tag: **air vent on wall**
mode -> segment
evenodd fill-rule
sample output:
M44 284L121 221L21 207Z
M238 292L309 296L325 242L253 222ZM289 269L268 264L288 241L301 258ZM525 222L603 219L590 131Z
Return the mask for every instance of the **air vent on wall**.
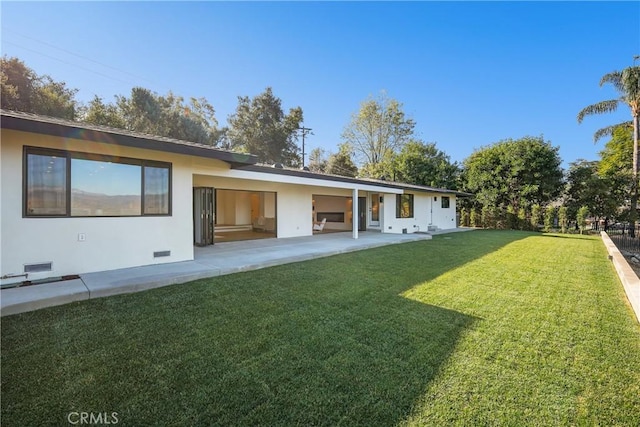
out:
M166 257L171 255L171 251L157 251L153 253L154 258L162 257Z
M24 272L27 273L34 273L52 271L52 262L44 262L46 263L28 264L24 265Z

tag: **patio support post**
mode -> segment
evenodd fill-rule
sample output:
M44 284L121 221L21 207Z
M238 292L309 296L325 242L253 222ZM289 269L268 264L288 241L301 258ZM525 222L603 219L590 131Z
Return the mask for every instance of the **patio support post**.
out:
M358 239L358 191L355 187L352 191L352 235L353 239Z

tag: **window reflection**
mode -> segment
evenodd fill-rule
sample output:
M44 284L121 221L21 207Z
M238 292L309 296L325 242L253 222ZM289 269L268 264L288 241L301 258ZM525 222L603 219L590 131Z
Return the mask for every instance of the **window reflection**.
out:
M36 216L39 215L66 215L66 158L50 155L28 154L27 159L27 214Z
M128 164L79 159L71 159L71 216L118 216L141 215L141 166Z

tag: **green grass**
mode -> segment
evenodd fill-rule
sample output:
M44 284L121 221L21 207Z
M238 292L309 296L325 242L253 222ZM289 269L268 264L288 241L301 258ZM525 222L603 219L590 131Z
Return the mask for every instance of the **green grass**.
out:
M403 244L163 288L136 294L94 300L2 318L2 426L65 425L68 412L118 412L118 425L385 425L640 425L640 331L599 238L583 236L556 236L517 232L478 231L437 237L430 241Z

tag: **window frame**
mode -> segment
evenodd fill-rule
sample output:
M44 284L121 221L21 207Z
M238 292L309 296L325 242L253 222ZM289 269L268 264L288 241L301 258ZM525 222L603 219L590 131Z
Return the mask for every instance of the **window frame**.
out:
M414 218L414 194L408 193L404 193L402 194L396 194L396 219L407 219ZM406 197L409 199L410 211L409 216L401 216L402 208L402 202L404 197Z
M449 209L451 206L450 201L450 197L448 196L441 196L441 208L444 209ZM445 206L445 199L446 201L446 205L448 206Z
M161 217L172 216L172 187L173 179L172 163L159 161L138 159L132 158L73 151L30 146L25 145L23 149L22 192L22 218L115 218L138 217ZM96 161L139 166L141 177L140 200L140 214L134 215L71 215L72 159ZM28 166L28 155L54 156L66 159L66 188L66 212L62 214L48 214L42 215L28 213L28 177L29 173ZM145 167L168 169L168 213L145 213Z

